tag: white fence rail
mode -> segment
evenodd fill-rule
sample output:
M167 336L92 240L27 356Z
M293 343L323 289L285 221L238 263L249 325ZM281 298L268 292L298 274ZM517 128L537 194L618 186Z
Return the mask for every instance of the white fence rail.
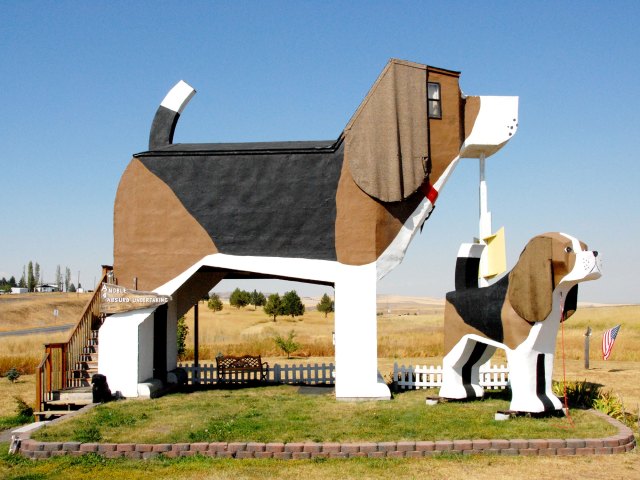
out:
M335 367L333 363L325 364L303 364L285 365L276 364L270 367L268 374L267 381L271 382L287 384L326 385L334 385ZM215 364L200 364L196 366L190 363L179 363L178 368L184 369L187 374L187 384L194 384L209 385L218 383L217 369ZM259 372L233 372L229 378L229 374L224 380L228 383L247 383L251 381L259 380Z
M399 366L395 362L394 367L393 380L398 389L418 389L440 387L442 384L442 366ZM480 385L486 388L493 389L503 389L507 387L508 383L508 367L505 365L492 365L488 362L480 367Z
M335 381L335 367L333 363L313 364L275 364L269 368L267 381L277 383L287 384L332 385ZM419 389L439 387L442 385L442 366L400 366L394 363L393 381L398 389ZM216 364L201 364L197 366L190 363L181 363L177 366L187 371L187 384L194 384L209 385L218 383ZM480 386L491 389L505 389L508 384L508 367L504 365L494 365L487 363L480 367ZM257 372L237 372L230 378L226 378L227 383L244 383L259 380Z
M310 385L316 385L323 384L325 385L334 384L335 372L335 367L333 363L326 364L324 363L320 365L316 363L315 364L299 365L286 365L275 364L269 373L269 378L273 373L273 381L280 383L291 384L303 383Z

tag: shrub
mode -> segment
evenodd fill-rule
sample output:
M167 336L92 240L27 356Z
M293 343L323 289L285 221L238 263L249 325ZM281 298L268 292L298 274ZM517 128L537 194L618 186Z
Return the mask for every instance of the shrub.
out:
M33 408L29 405L20 397L14 395L14 399L16 402L16 412L18 416L24 418L25 420L30 419L33 415Z
M601 386L584 380L582 381L574 381L564 384L561 382L553 382L553 393L561 399L564 399L564 385L566 385L567 402L570 407L577 408L583 408L588 409L594 407L594 403L601 394Z
M5 376L13 383L21 376L20 372L14 367L11 368L11 369L6 372Z
M632 425L639 420L635 415L625 412L624 403L617 395L610 391L603 391L600 385L588 382L584 380L581 382L570 382L566 383L567 401L570 407L575 408L592 408L602 412L609 416L629 425ZM563 400L564 394L563 384L559 382L554 382L553 387L553 393Z
M295 330L291 330L286 339L279 334L274 337L274 341L277 347L285 353L287 354L287 358L289 359L291 354L300 348L300 346L294 339L296 335L294 331Z
M625 414L623 403L618 396L609 391L603 391L593 403L593 408L619 420L624 420Z
M180 360L184 359L186 348L186 339L188 332L188 327L186 324L186 320L184 316L183 316L178 319L177 328L177 340L176 338L177 346L177 354Z

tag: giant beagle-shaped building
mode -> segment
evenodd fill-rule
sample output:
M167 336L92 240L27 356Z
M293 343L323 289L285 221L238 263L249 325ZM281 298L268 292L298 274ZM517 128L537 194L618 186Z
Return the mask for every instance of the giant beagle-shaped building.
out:
M100 371L108 376L111 387L135 396L133 385L175 367L175 321L222 278L282 278L329 285L335 288L336 397L341 398L390 398L389 390L377 375L376 282L401 262L409 243L432 212L437 196L461 157L489 156L501 148L517 129L517 97L466 97L459 88L459 72L391 59L337 140L324 141L256 143L173 144L173 136L179 116L195 91L183 81L177 84L161 103L152 124L148 150L134 155L123 175L117 191L114 210L114 272L119 285L173 296L165 312L149 310L111 316L101 330ZM121 317L129 315L130 345L124 348ZM122 374L123 356L138 364L137 373ZM145 338L150 335L156 336L155 346ZM167 346L157 347L159 337Z

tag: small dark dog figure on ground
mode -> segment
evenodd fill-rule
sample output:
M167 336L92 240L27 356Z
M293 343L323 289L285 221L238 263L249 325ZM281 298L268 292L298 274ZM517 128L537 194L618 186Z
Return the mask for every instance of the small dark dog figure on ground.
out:
M106 376L101 374L94 374L91 381L92 385L93 403L104 403L112 400L112 394L110 390L108 385Z

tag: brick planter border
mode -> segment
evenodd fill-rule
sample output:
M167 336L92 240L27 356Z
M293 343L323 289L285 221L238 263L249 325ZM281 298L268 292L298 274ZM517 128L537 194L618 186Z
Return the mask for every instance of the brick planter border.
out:
M515 439L422 441L325 443L309 442L277 443L233 442L158 444L115 444L109 443L41 442L30 439L23 439L19 452L27 458L44 459L60 455L71 455L75 456L93 453L109 458L124 458L147 459L162 455L169 458L197 455L224 458L254 458L307 459L317 457L331 458L378 457L400 458L405 457L428 457L444 453L517 455L536 456L596 455L624 453L633 450L637 445L632 430L618 421L594 410L595 415L603 418L618 429L618 434L603 438L571 439Z

